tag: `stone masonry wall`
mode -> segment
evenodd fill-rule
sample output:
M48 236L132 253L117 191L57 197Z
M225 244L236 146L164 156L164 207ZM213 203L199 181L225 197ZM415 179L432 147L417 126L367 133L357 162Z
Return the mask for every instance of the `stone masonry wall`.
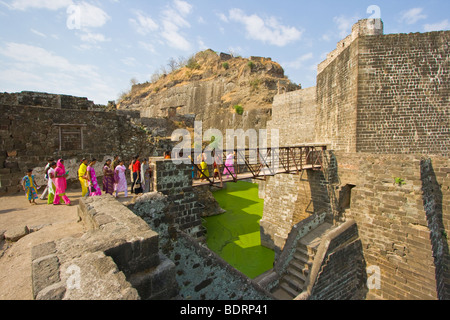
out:
M181 230L195 238L202 238L204 234L204 230L201 221L201 209L198 205L196 196L192 186L192 169L191 165L179 164L175 164L172 160L152 159L152 163L154 163L155 173L155 188L154 190L168 196L168 201L171 203L170 214L174 216L174 222Z
M323 254L323 259L317 274L316 281L312 286L309 300L349 300L364 299L367 292L366 281L367 283L366 266L362 252L362 244L359 238L357 225L354 222L351 227L347 228L335 237L329 234L325 236L325 240L328 244L328 246ZM322 246L319 246L319 253L315 256L321 256L321 251Z
M149 225L151 229L158 232L160 251L175 263L176 279L180 289L179 298L187 300L260 300L273 299L270 293L266 291L253 281L231 266L205 245L200 243L197 239L179 230L179 227L175 221L178 213L174 211L168 196L153 191L138 198L135 203L128 204L129 208Z
M111 196L100 196L81 200L78 209L78 213L87 230L81 238L67 238L37 246L32 249L32 278L34 298L38 300L155 300L174 298L178 293L178 286L175 279L175 264L159 251L159 235L154 231L141 219Z
M101 161L116 154L124 159L129 160L137 154L152 156L154 147L149 141L145 131L131 122L128 115L120 113L101 111L67 110L42 107L28 106L0 105L0 112L3 116L0 120L0 193L15 192L19 190L20 181L28 168L44 168L47 163L47 158L52 157L56 159L63 158L75 166L69 170L70 179L77 179L77 170L82 157L90 158L94 157ZM76 125L72 127L61 127L62 133L63 147L60 151L60 128L56 125ZM63 145L66 137L76 140L76 144ZM35 172L39 179L43 174ZM81 140L81 130L84 134Z
M361 152L380 153L423 153L450 156L450 62L449 51L450 31L439 32L361 37L359 41L359 60L357 130L357 140L356 149Z
M315 133L315 142L326 143L330 144L329 150L343 150L347 152L356 152L356 146L357 106L358 54L359 46L358 48L359 39L356 39L353 43L340 53L317 77L317 105Z
M92 110L96 108L93 102L85 98L63 95L45 93L39 92L34 92L25 91L18 93L0 93L0 104L14 105L19 106L37 106L50 108L65 109Z
M448 286L450 279L448 267L449 256L448 243L449 245L448 233L450 229L449 192L449 172L450 162L448 158L413 155L379 155L358 153L354 154L337 152L333 155L335 162L327 169L330 177L335 172L338 179L331 183L334 189L339 189L346 185L352 185L350 209L335 214L343 214L346 219L352 219L356 221L363 247L364 256L367 266L378 266L381 270L381 289L368 292L368 298L397 299L434 299L448 297Z
M265 192L263 216L260 222L261 230L261 237L262 245L272 249L282 250L293 227L300 222L315 214L328 213L327 221L331 221L331 208L328 189L326 182L327 180L321 171L307 171L299 175L281 174L268 178L265 184Z
M278 129L280 146L290 146L295 145L302 141L302 143L310 143L315 141L314 129L315 127L316 105L316 87L304 89L286 93L275 96L272 109L272 120L268 123L267 127L269 134L271 129Z

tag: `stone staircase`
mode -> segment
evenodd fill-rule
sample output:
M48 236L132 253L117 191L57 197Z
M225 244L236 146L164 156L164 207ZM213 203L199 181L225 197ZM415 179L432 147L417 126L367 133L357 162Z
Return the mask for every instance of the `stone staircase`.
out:
M280 300L292 300L299 295L306 289L305 285L312 267L315 255L322 238L333 226L329 223L323 223L300 240L284 275L279 281L279 285L272 290L274 297Z

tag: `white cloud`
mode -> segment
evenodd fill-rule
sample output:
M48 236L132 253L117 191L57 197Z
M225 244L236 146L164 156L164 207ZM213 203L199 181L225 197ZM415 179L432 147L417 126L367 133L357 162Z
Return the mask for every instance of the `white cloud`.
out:
M82 2L77 5L80 9L80 14L81 28L95 28L104 26L111 19L109 15L104 11L100 8L90 4L86 2Z
M422 14L423 10L423 8L413 8L409 10L402 13L400 20L400 22L403 22L410 25L413 24L414 24L420 20L426 19L427 17L426 15Z
M156 52L155 48L153 44L141 41L137 44L139 44L139 46L148 51L152 53L156 53Z
M217 13L217 15L221 21L228 23L229 21L226 15L222 13Z
M336 24L339 31L339 36L340 38L344 38L350 34L352 30L352 26L359 20L359 17L353 16L355 17L348 18L344 16L340 15L342 16L334 17L333 20L335 24Z
M299 69L303 67L305 62L312 59L314 56L312 52L310 52L299 57L293 61L289 62L283 63L283 67L284 66L295 69Z
M191 50L192 47L191 44L185 37L182 33L182 28L190 28L190 23L186 19L192 10L192 6L187 3L183 1L175 0L172 7L169 5L162 13L162 30L161 35L168 45L176 49L187 51Z
M85 42L92 43L94 44L98 42L103 42L110 41L110 39L105 38L104 34L87 32L80 35L80 39Z
M285 46L290 43L299 40L301 37L303 32L294 27L283 26L276 17L271 17L264 19L255 14L251 15L247 15L240 9L231 9L229 12L229 20L235 21L241 23L245 26L248 38L257 40L281 47Z
M63 8L67 8L69 6L73 4L72 0L14 0L9 6L10 9L21 10L26 10L30 8L43 9L54 10L58 10Z
M197 41L199 50L202 51L207 50L205 49L209 49L208 47L203 40L199 37L198 37Z
M94 97L106 101L111 98L111 88L98 72L98 67L92 65L72 63L68 59L57 55L43 48L25 44L17 43L6 43L4 47L0 47L0 54L9 59L7 64L7 68L0 70L0 79L8 79L8 86L15 86L24 90L34 90ZM6 59L2 59L4 63Z
M184 1L179 0L175 0L174 3L175 7L181 15L187 15L191 13L192 9L192 5Z
M424 27L424 31L428 32L437 31L450 30L450 21L447 19L440 22L433 24L425 24Z
M41 37L46 38L48 37L44 34L32 28L31 27L30 31L35 34Z
M126 65L127 66L131 67L135 67L137 64L137 60L133 57L128 57L121 59L122 63Z
M133 18L129 20L131 24L135 29L138 33L145 36L149 33L156 31L159 27L157 23L150 17L145 15L144 13L140 11L136 11L135 13L136 15L136 19Z

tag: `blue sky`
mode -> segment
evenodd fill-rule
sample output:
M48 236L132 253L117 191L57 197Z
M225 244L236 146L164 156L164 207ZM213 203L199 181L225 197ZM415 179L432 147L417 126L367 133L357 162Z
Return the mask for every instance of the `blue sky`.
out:
M210 48L218 52L231 52L245 57L254 56L270 57L281 64L291 80L305 87L315 86L316 82L316 66L336 47L336 43L351 32L351 26L360 19L380 16L384 23L385 34L450 30L450 0L417 1L372 1L356 0L349 1L253 0L228 1L202 0L151 0L147 1L129 0L0 0L0 92L38 91L73 95L86 97L98 104L105 104L110 100L116 100L122 92L129 90L131 78L144 83L166 66L170 58L187 58L198 51ZM367 10L375 5L376 11Z

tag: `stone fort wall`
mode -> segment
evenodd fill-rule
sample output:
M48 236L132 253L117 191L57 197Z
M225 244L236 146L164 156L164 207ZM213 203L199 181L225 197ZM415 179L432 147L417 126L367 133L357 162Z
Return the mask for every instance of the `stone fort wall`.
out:
M344 45L320 65L316 87L278 95L274 99L273 118L267 127L280 130L280 145L285 146L309 143L327 143L330 149L335 151L402 154L424 153L448 156L450 144L450 123L449 119L450 89L450 76L448 56L450 31L434 32L419 34L370 35L360 28L353 29L359 31L351 35ZM365 25L364 20L355 25Z
M0 94L0 111L2 115L0 122L0 195L19 191L21 179L29 168L33 169L39 184L45 183L43 170L49 157L56 159L64 158L69 172L69 178L74 181L78 181L77 172L82 157L99 159L96 167L97 175L101 175L103 162L107 159L112 159L114 155L119 155L123 160L130 161L137 153L143 157L153 156L168 149L171 143L166 141L166 132L160 133L159 128L169 126L167 119L140 119L140 112L114 110L109 112L104 108L97 108L85 98L26 92L14 94Z
M309 119L295 118L298 123L285 130L280 119L290 119L292 105L301 105L302 92L277 96L271 127L280 129L280 145L287 146L312 142L303 135L305 125L314 131L313 143L327 143L329 146L324 169L321 173L313 172L296 177L281 175L269 178L265 185L265 209L262 221L263 243L282 249L293 226L311 215L325 212L335 225L351 219L357 223L365 265L379 267L381 271L381 289L368 291L365 298L384 299L448 299L450 279L448 271L450 218L449 195L449 88L448 47L450 31L399 35L366 34L360 30L357 37L350 37L320 66L317 81L315 106L308 110L305 105L300 113L315 113L314 125Z

